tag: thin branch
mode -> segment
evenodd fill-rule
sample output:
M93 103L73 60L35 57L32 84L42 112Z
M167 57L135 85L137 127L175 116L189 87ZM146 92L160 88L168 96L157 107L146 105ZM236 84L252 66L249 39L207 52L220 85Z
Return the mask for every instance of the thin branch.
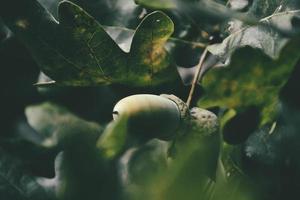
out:
M288 14L293 14L300 13L300 10L289 10L291 11L287 11L275 13L259 20L259 22L264 22L268 20L273 18L274 17L283 15ZM230 38L235 36L235 35L240 33L244 31L248 28L252 26L249 25L247 25L238 30L230 34L227 38ZM254 24L257 25L267 25L265 24L257 23L259 24ZM274 29L274 26L273 27Z
M288 30L283 29L272 23L263 23L274 17L283 15L294 14L300 13L300 12L299 8L298 10L292 10L274 13L257 21L258 22L252 21L254 22L248 21L252 23L249 23L248 25L241 29L241 32L249 27L254 25L255 26L260 25L269 27L273 29L279 33L285 36L292 36L296 33L294 31ZM240 19L242 21L248 23L245 21ZM236 18L238 19L240 18ZM239 30L238 32L240 32Z
M275 24L270 23L266 24L261 22L263 22L269 18L280 15L297 13L300 11L298 10L294 10L281 12L273 14L270 16L261 20L255 17L236 11L233 10L225 6L213 1L201 1L201 3L195 4L191 3L190 5L191 5L193 9L198 9L200 13L201 12L217 16L225 20L231 19L233 18L241 21L250 26L257 25L267 26L270 27L279 33L285 36L293 36L299 32L296 31L286 30L275 25Z
M186 103L188 107L190 106L194 92L199 79L199 76L204 62L208 52L208 50L206 47L200 58L200 60L197 66L196 71L196 75L195 73L194 77L190 91L188 98Z
M181 39L172 37L170 37L169 40L175 42L186 44L196 47L203 48L205 48L209 45L202 43L198 42L194 42Z
M260 22L266 21L274 17L284 15L295 14L300 13L300 9L296 10L291 10L282 12L278 12L266 17L261 19Z

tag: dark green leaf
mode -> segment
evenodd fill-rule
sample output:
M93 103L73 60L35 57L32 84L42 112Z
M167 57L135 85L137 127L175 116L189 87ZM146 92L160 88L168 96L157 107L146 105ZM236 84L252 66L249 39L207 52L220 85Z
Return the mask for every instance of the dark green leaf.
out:
M176 79L178 75L176 69L172 64L169 58L168 54L164 48L164 44L173 32L173 24L169 17L160 12L155 12L147 16L138 27L133 37L129 53L122 51L114 41L110 37L96 20L75 4L65 1L60 4L59 9L59 13L60 23L56 22L51 15L38 4L34 2L23 2L24 8L18 12L14 10L15 16L11 17L12 15L6 11L2 14L5 21L14 32L25 42L42 69L49 77L53 79L60 85L72 85L81 86L118 83L138 86L153 85ZM13 10L14 6L9 3L6 10Z
M286 82L300 55L297 50L300 44L299 38L295 38L288 43L283 50L278 60L274 61L265 55L262 51L253 49L249 47L238 50L233 56L231 64L227 67L214 69L205 76L203 84L207 90L206 94L200 102L202 107L209 107L218 106L230 108L239 108L251 106L257 106L262 108L262 124L272 121L276 112L276 105L279 91Z
M8 155L12 156L22 162L22 170L29 172L36 176L40 176L47 177L51 178L55 176L54 167L54 160L59 151L57 148L45 147L39 144L33 143L25 139L20 138L16 138L4 139L4 138L0 140L0 145L2 149L6 151Z
M22 166L19 161L5 155L5 153L1 149L0 164L0 199L27 200L49 200L54 198L48 193L46 189L41 186L38 182L38 178L25 174L22 170Z

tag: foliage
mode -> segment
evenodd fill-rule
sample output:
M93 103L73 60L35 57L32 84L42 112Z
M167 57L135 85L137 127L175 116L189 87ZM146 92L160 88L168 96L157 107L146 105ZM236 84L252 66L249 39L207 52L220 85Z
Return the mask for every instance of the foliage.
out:
M171 79L176 77L175 68L171 68L167 53L165 51L163 45L173 31L173 23L165 14L158 12L154 12L144 19L141 23L133 36L129 54L125 53L109 36L98 22L79 7L67 1L59 3L59 23L45 10L40 6L33 3L26 3L25 11L22 9L13 19L9 19L10 13L7 13L7 22L13 30L20 35L20 36L35 56L36 61L43 67L43 71L60 85L71 85L84 86L104 84L119 83L136 85L151 84L156 84L163 81L169 77ZM168 77L163 75L168 73ZM8 8L6 12L10 9L8 4Z
M231 57L232 61L227 67L214 69L207 74L203 80L203 84L208 90L206 94L201 101L200 105L204 107L220 106L225 107L239 109L243 107L256 106L260 108L262 113L262 119L261 124L272 122L275 118L278 96L281 89L286 83L295 65L300 57L300 55L296 49L299 47L299 39L295 38L286 45L278 59L274 61L265 55L259 50L255 50L248 47L241 49Z
M24 173L22 170L22 164L17 160L9 156L7 156L5 152L1 149L0 180L1 187L0 192L0 197L3 199L9 199L24 200L31 199L35 200L46 199L50 200L54 198L51 193L50 193L39 183L37 178L28 174Z
M214 200L225 199L233 200L290 199L299 195L299 113L300 109L298 89L300 72L299 29L300 4L295 0L158 0L152 1L136 0L0 0L0 45L1 87L0 170L0 199L66 200L129 199L169 200L194 199ZM143 116L134 124L130 116L120 116L111 122L112 106L123 97L138 93L171 94L182 97L182 93L187 94L194 76L200 66L197 92L202 98L194 97L191 106L174 96L164 101L171 106L164 106L158 97L151 105L136 99L126 108L143 110L138 116ZM163 133L163 127L155 127L156 133L150 133L156 121L175 127L171 137L160 137ZM157 111L164 113L168 109L173 109L170 115L176 114L176 123L151 112L151 106L163 105ZM199 61L201 56L205 56L203 67ZM188 108L197 105L202 108ZM139 104L144 110L133 103Z

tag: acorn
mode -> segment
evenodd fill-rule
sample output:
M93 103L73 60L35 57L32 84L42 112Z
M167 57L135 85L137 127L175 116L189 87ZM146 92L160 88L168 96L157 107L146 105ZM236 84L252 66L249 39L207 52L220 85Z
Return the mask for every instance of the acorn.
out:
M211 112L207 110L199 108L194 108L190 110L185 102L173 95L169 95L163 94L159 96L158 95L144 94L139 94L126 97L118 102L113 109L113 115L114 121L107 126L97 143L97 148L102 152L103 156L109 159L112 159L124 153L124 150L133 146L138 146L147 142L152 139L159 139L167 141L176 141L178 137L187 138L193 138L202 141L202 137L210 136L212 135L214 139L218 134L213 134L218 132L218 117ZM206 139L211 140L211 136Z
M136 137L141 138L141 137L146 139L157 138L165 140L169 140L173 138L180 125L182 121L186 117L188 109L185 103L174 95L163 95L141 94L129 96L119 101L115 106L113 110L113 116L114 120L115 120L122 116L126 116L128 120L127 128L128 132Z

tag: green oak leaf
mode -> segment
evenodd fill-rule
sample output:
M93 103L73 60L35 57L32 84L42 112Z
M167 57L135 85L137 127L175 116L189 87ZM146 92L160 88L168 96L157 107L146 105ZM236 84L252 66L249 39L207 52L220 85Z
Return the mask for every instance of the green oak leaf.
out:
M256 25L250 25L242 22L238 20L232 20L228 29L229 35L228 37L224 39L222 43L210 45L208 49L212 54L218 56L224 60L228 59L235 50L242 47L249 46L263 50L264 53L274 59L278 57L282 49L288 41L288 38L285 37L276 30L275 31L274 26L286 31L292 31L294 27L292 26L291 22L292 18L300 13L297 6L295 4L295 0L283 0L285 1L277 0L255 0L252 4L248 9L249 10L245 13L249 16L259 19L262 24Z
M170 18L161 12L154 12L145 17L136 30L133 37L129 53L123 51L111 38L98 22L80 7L68 1L60 2L58 11L59 19L58 23L49 12L42 8L41 5L34 1L24 1L14 0L13 2L23 5L23 9L15 9L11 2L7 3L6 7L1 14L5 22L22 40L27 46L44 73L54 80L58 85L79 86L85 86L109 84L117 83L137 86L156 85L171 80L175 80L178 76L175 66L173 67L171 60L167 52L164 48L164 44L173 32L174 26ZM13 9L13 14L6 12Z
M276 113L276 106L279 92L287 81L297 61L300 57L300 54L298 50L300 43L300 38L298 37L290 41L284 48L280 56L277 60L273 60L264 54L261 50L253 49L249 47L242 48L233 54L231 63L228 67L216 68L207 73L203 81L203 85L206 89L207 92L203 98L199 103L204 108L215 106L219 106L238 110L240 108L251 106L259 106L262 110L262 118L261 124L273 121Z

